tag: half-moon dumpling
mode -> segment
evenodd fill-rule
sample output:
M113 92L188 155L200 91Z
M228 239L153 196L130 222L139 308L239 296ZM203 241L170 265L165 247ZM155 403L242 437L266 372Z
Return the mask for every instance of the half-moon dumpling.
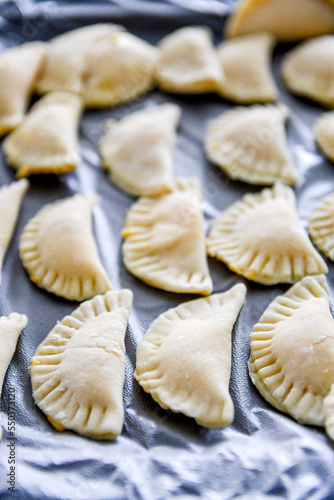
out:
M0 353L0 397L5 376L7 369L15 351L19 335L27 323L27 316L16 313L12 313L7 317L4 316L0 317L0 342L1 346ZM2 430L0 425L0 440L2 435Z
M334 440L334 382L329 393L324 400L325 416L324 422L324 426L326 430L327 435L333 440Z
M91 107L100 107L120 105L136 98L152 89L154 85L154 74L158 56L158 49L149 44L145 41L125 31L117 31L101 39L87 54L83 93L86 106Z
M210 294L212 290L212 282L209 272L205 249L204 224L202 210L200 202L201 197L199 181L195 179L177 179L173 192L152 198L144 197L134 204L128 213L122 234L125 239L123 246L124 265L135 276L152 286L168 291L180 293L196 293L206 295Z
M315 245L329 258L334 262L334 193L332 193L321 199L315 207L311 214L309 222L309 233Z
M176 128L180 119L181 112L179 106L172 104L164 104L143 109L127 116L118 123L114 121L107 121L107 130L99 145L104 166L110 173L110 177L116 184L129 193L136 196L151 196L171 191L173 183L173 155L176 138Z
M86 56L88 51L95 46L98 41L106 35L122 29L121 27L111 24L95 24L70 31L63 34L52 39L48 46L46 61L42 72L37 84L37 91L41 94L57 91L69 91L78 93L82 93L83 79L86 63Z
M109 439L117 437L122 431L124 415L122 396L124 380L125 350L124 339L132 303L132 291L124 289L118 292L110 291L83 303L70 315L66 317L54 327L37 349L31 361L30 369L33 394L36 403L54 427L59 431L69 429L86 436L101 439Z
M47 44L40 42L35 42L31 43L27 43L17 47L7 49L0 53L0 79L1 83L0 94L0 136L1 136L14 129L21 121L27 109L31 95L33 92L37 76L42 64L46 49Z
M321 115L315 123L314 130L316 141L320 149L323 153L330 161L334 162L334 111L330 111Z
M69 198L57 201L45 206L28 222L22 234L19 247L21 260L29 275L31 280L39 286L55 294L71 300L81 301L106 292L112 288L110 281L100 260L95 240L92 232L91 223L93 206L100 200L96 195L76 195Z
M288 42L301 40L305 38L318 36L333 31L334 27L334 7L331 1L323 0L244 0L236 4L237 8L229 21L227 28L227 35L230 37L262 31L272 32L280 42Z
M224 293L219 293L203 298L184 303L160 315L152 324L138 346L135 377L146 392L150 393L153 398L162 408L183 413L188 416L195 418L198 424L211 428L229 425L233 421L234 407L229 392L229 385L231 362L231 335L234 324L245 299L246 287L242 284L238 284Z
M4 258L13 234L23 198L29 186L29 183L26 178L8 185L2 186L0 189L0 219L1 223L0 236L0 283L1 281L1 271Z
M249 364L250 378L264 398L279 410L288 413L301 423L329 427L333 439L333 407L329 400L324 399L329 396L334 384L334 321L329 309L328 287L324 275L305 278L291 288L283 295L276 298L269 306L253 329L250 337L251 353Z
M267 188L256 194L247 194L239 201L233 204L226 210L213 223L207 243L209 255L221 260L233 271L249 279L265 285L271 285L279 283L294 283L308 275L314 275L328 272L328 268L323 260L313 247L298 217L294 193L290 187L277 183L271 189Z
M282 75L285 83L290 90L294 93L317 101L327 106L334 106L334 34L325 36L306 41L294 48L285 56L282 66Z
M224 74L216 52L212 42L212 33L207 27L184 27L168 35L160 42L159 46L161 50L156 76L159 87L165 91L179 93L200 93L215 92L221 85L224 79Z
M238 179L253 184L271 184L278 179L286 183L293 184L297 181L297 174L288 152L284 127L284 123L290 113L284 105L255 105L249 108L238 107L221 114L210 123L205 138L205 149L208 159L217 165L233 179Z
M246 104L256 102L271 102L276 100L278 96L278 92L270 70L272 50L275 44L275 40L274 36L268 33L260 33L256 34L246 35L229 40L224 41L218 48L218 56L224 70L225 78L220 88L219 92L223 97L238 103Z
M74 93L57 92L46 95L35 104L21 123L5 140L3 144L3 149L7 156L9 163L18 170L17 177L23 177L33 174L47 174L51 173L58 174L67 173L74 169L80 162L78 139L78 131L79 121L82 111L82 99Z

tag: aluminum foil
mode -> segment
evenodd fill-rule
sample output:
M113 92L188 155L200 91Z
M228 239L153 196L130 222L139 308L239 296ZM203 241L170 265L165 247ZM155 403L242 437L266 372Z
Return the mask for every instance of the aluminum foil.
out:
M161 409L133 378L136 346L153 320L164 310L195 297L168 293L147 286L129 274L122 263L120 234L125 214L134 200L109 182L107 173L102 170L97 146L106 118L120 118L131 112L156 103L173 102L182 107L182 117L175 156L175 176L199 177L203 184L206 223L247 192L257 192L261 188L230 181L221 171L207 162L203 150L203 138L209 120L233 106L214 95L192 96L166 95L157 90L128 105L108 110L85 112L80 127L81 165L69 175L31 178L31 187L24 200L16 231L5 260L0 291L0 315L6 315L14 311L27 314L29 322L22 334L4 383L0 417L3 426L7 427L10 390L15 390L16 401L15 456L15 492L8 490L10 437L5 430L0 447L0 497L4 499L110 499L157 500L178 497L184 499L200 498L216 500L237 498L260 500L270 498L296 500L334 498L334 462L333 445L322 429L303 426L268 405L251 383L247 370L250 331L270 302L286 290L286 286L267 287L247 282L247 300L233 330L233 357L230 390L235 406L235 421L223 430L209 430L199 426L190 418ZM126 372L124 392L125 421L122 435L114 442L99 442L68 432L60 433L54 430L33 402L28 366L36 348L55 324L78 305L48 294L31 283L20 262L18 254L18 238L28 220L45 204L78 192L85 193L96 191L102 198L94 213L94 228L102 259L116 289L127 287L134 291L134 304L126 337ZM216 43L220 41L224 19L234 1L201 0L139 1L132 0L107 2L15 0L0 3L0 48L34 40L46 40L65 31L96 22L115 21L153 44L174 29L191 24L208 25L214 30ZM300 176L296 190L299 214L306 228L310 211L318 199L334 190L334 167L320 155L315 145L312 130L313 122L323 110L318 106L290 95L282 85L279 69L282 56L289 46L275 50L273 68L281 94L280 100L293 111L287 127L289 149ZM209 262L216 292L223 291L243 280L214 259ZM11 183L16 175L1 155L0 184ZM334 266L329 262L328 280L333 298Z

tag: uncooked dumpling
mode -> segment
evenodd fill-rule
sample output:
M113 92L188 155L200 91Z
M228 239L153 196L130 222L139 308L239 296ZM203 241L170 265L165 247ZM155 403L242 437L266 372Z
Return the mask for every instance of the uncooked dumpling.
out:
M298 95L309 98L327 106L334 106L334 35L327 35L304 42L293 49L285 56L282 66L282 75L285 83L292 92Z
M0 136L1 136L14 129L21 121L28 107L31 95L33 92L38 74L42 65L47 45L41 42L34 42L25 44L5 50L0 53L0 79L1 83L0 98Z
M212 283L208 267L205 251L204 224L201 203L200 185L198 179L178 179L173 192L152 198L144 197L134 204L128 213L122 234L125 239L123 246L124 265L135 276L152 286L168 291L180 293L195 293L207 295L212 292Z
M1 271L4 258L13 234L23 198L29 186L29 183L26 178L8 185L2 186L0 189L0 219L1 223L0 236L0 283L1 281Z
M172 104L164 104L157 106L153 106L128 115L119 122L107 121L107 130L100 144L100 149L104 166L110 173L110 177L116 184L129 193L136 196L149 196L171 191L173 183L173 155L176 138L176 130L180 117L181 112L179 106Z
M333 384L330 391L327 396L324 400L325 414L324 427L325 425L326 432L331 439L334 440L334 384Z
M125 349L124 339L132 303L132 291L122 290L118 292L110 291L83 303L70 315L66 317L54 327L37 349L31 361L30 369L33 394L36 403L45 414L54 427L60 431L68 429L89 437L101 439L109 439L117 437L122 431L124 414L122 396L124 380Z
M265 105L267 106L255 105L249 108L238 107L223 113L211 122L206 133L205 144L205 149L208 159L217 165L233 179L241 180L253 184L272 184L276 180L280 180L286 183L293 184L297 181L297 174L288 152L284 127L284 123L288 116L289 112L285 106Z
M326 431L334 439L333 428L334 341L334 321L329 309L328 287L324 276L306 277L272 302L254 327L250 337L251 353L249 364L250 378L265 399L279 410L288 413L301 423L326 427Z
M125 31L118 31L102 38L87 54L83 94L86 106L91 107L103 107L120 105L136 98L152 89L154 85L154 74L158 56L158 49L152 46L145 41Z
M331 193L318 202L311 214L309 222L309 233L315 245L329 258L334 262L334 193Z
M106 292L112 288L110 281L100 260L91 225L93 207L100 199L94 195L76 195L69 198L51 203L40 210L35 217L28 222L22 234L19 247L21 260L32 281L42 288L70 300L81 301Z
M330 111L321 115L315 123L314 130L316 141L320 149L323 153L330 161L334 162L334 111Z
M224 97L238 103L247 104L257 102L271 102L276 100L278 96L278 92L271 71L271 57L273 48L275 44L275 40L274 36L268 33L259 33L257 34L245 35L229 40L224 41L218 48L218 55L225 74L225 79L222 84L219 93Z
M6 372L10 362L14 354L19 336L22 330L27 325L27 316L16 313L12 313L7 317L4 316L0 317L0 342L1 346L0 353L0 397ZM2 430L0 426L0 438L1 440Z
M35 104L19 126L6 139L3 144L3 148L8 158L9 163L16 168L18 177L24 177L33 174L60 174L69 172L75 168L81 160L79 152L78 133L79 120L82 112L82 99L74 93L57 92L46 95Z
M234 408L229 392L229 385L231 362L231 335L233 326L245 299L246 287L242 284L238 284L225 293L219 293L182 304L160 315L153 323L138 346L135 377L146 392L165 409L181 412L196 419L197 423L206 427L223 427L233 422Z
M82 93L83 80L84 72L86 68L86 58L87 52L95 47L98 41L106 35L122 29L121 27L111 24L96 24L69 31L56 37L49 43L45 65L37 85L37 91L42 94L49 92L60 91L70 91L78 93Z
M267 188L256 194L247 194L239 201L233 204L226 210L213 223L207 243L209 255L221 260L233 271L251 280L267 285L271 285L279 283L294 283L308 275L314 275L328 272L328 268L323 260L313 247L298 217L294 193L290 187L277 183L272 189Z
M270 32L275 35L278 41L283 42L289 42L301 40L305 38L318 36L333 31L334 27L334 7L332 2L327 0L244 0L238 2L236 9L228 23L227 30L227 35L230 37L262 31Z
M184 93L204 93L216 91L221 85L224 79L223 71L212 42L212 33L208 28L202 27L186 27L178 30L163 38L159 45L161 52L157 70L157 80L160 88L169 92Z

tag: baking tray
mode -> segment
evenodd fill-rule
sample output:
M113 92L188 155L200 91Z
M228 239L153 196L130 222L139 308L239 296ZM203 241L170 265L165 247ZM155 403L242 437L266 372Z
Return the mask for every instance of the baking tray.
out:
M175 156L175 176L198 176L203 184L206 223L247 192L257 192L262 188L231 181L218 169L206 161L202 145L205 130L210 119L233 106L215 95L191 96L166 95L156 90L135 102L109 110L85 112L80 127L81 166L66 176L31 177L31 187L24 200L16 231L5 260L0 291L0 315L6 315L14 311L27 314L29 322L22 334L4 383L1 405L1 424L6 426L9 390L14 387L16 394L16 492L8 491L8 435L5 431L0 446L0 497L4 499L115 499L156 500L173 498L221 500L236 498L260 500L269 499L334 499L334 461L333 444L320 428L303 426L268 405L253 386L248 376L249 335L253 326L271 301L288 286L267 287L244 281L248 287L247 300L234 327L232 369L230 389L235 406L235 421L223 430L209 430L199 426L190 418L161 409L133 378L136 346L153 320L165 310L195 296L167 293L147 286L129 274L122 263L120 233L126 212L135 199L113 186L102 169L97 147L105 119L122 117L131 112L152 104L171 102L181 105L182 115ZM125 419L123 432L116 441L98 442L72 433L55 431L33 402L28 367L36 348L56 323L78 306L40 289L30 282L20 262L18 254L18 238L28 220L45 204L78 192L85 193L96 191L102 198L94 213L94 228L102 259L116 289L131 288L134 294L134 304L126 337L126 371L124 393ZM191 24L208 25L214 30L216 44L220 41L224 19L233 3L204 0L90 2L18 1L0 3L0 44L2 48L33 40L46 40L65 31L96 22L116 22L154 44L172 30ZM313 122L323 110L318 106L290 95L282 86L279 69L282 56L289 46L282 46L274 52L274 72L281 95L280 100L291 108L292 115L287 126L289 149L300 176L296 191L299 215L305 227L311 210L318 199L334 190L334 167L321 156L315 145L312 130ZM214 259L209 262L216 292L224 291L243 280ZM0 156L0 185L12 182L16 175ZM333 298L334 266L329 262L328 280Z

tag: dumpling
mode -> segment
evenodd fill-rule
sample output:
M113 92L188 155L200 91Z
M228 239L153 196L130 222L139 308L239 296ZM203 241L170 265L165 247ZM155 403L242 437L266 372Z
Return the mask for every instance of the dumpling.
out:
M276 100L278 96L278 92L270 68L272 51L275 45L275 40L274 36L268 33L260 33L256 34L246 35L229 40L224 41L218 48L218 56L225 73L225 78L218 92L224 97L238 103L248 104L255 102L271 102Z
M117 437L122 431L124 415L122 396L124 380L125 350L124 339L132 303L132 291L124 289L118 292L110 291L83 303L70 315L66 317L54 327L37 349L31 361L30 371L34 400L54 427L59 431L69 429L88 437L103 439L111 439Z
M329 258L334 262L334 193L331 193L319 201L311 214L309 222L309 233L315 245Z
M13 234L23 198L29 186L29 183L26 178L8 185L2 186L0 189L0 219L1 223L0 238L0 283L1 281L1 271L4 258Z
M0 356L0 397L1 395L2 387L7 369L14 354L19 336L21 332L26 325L28 320L26 316L16 313L12 313L7 317L4 316L0 317L0 341L1 345ZM2 435L2 430L0 426L0 440Z
M134 204L128 213L122 234L125 239L123 246L123 255L125 267L135 276L150 285L168 291L180 293L194 293L206 295L212 293L212 282L209 272L205 251L204 223L200 200L201 196L199 181L195 179L178 179L173 192L152 198L144 197Z
M100 143L100 150L104 166L110 173L110 177L116 184L129 193L136 196L149 196L171 191L173 183L173 153L176 140L176 128L179 122L181 111L179 106L172 104L161 104L163 105L149 107L128 115L118 123L114 121L108 121L106 132Z
M34 42L25 44L5 50L0 53L0 79L1 83L0 94L0 136L4 135L15 128L21 121L28 107L31 95L33 92L38 74L42 65L46 50L47 44L40 42Z
M229 21L227 27L227 35L230 37L262 31L272 32L280 42L289 42L301 40L305 38L318 36L333 31L334 23L334 8L331 2L324 0L244 0L237 3L237 7Z
M73 93L60 92L47 94L35 104L19 126L6 138L3 144L3 149L11 165L18 170L17 177L24 177L34 174L59 174L71 172L79 163L81 159L79 154L78 135L79 120L82 112L82 99L77 95Z
M70 31L63 34L52 39L48 46L47 57L42 73L37 83L37 91L41 94L57 91L69 91L78 93L82 92L84 72L86 67L86 56L88 51L95 46L101 38L116 31L120 31L122 28L112 24L95 24Z
M1 395L2 387L7 369L14 354L19 336L22 330L27 325L27 316L16 313L12 313L7 317L4 316L0 317L0 342L1 346L0 353L0 397ZM2 435L2 430L0 425L0 440Z
M309 98L327 106L334 106L334 35L327 35L304 42L293 49L285 56L282 66L282 73L283 79L289 90L298 95Z
M324 426L326 430L327 435L333 440L334 440L334 384L333 384L329 393L324 400L325 413Z
M114 106L126 103L151 90L154 86L154 74L158 56L158 49L152 46L145 41L125 31L117 31L101 39L87 54L83 93L86 107L99 107Z
M233 204L221 214L219 218L213 222L207 243L209 255L221 260L233 271L249 279L265 285L271 285L279 283L294 283L308 275L315 275L328 272L328 268L323 260L313 247L298 217L295 197L292 189L277 182L271 189L267 188L256 194L247 194L239 201Z
M96 195L76 195L69 198L57 201L45 206L28 222L22 234L19 247L21 260L32 281L42 288L70 300L81 301L106 292L112 288L110 281L100 260L95 240L92 232L91 223L93 206L100 200Z
M216 52L212 42L213 35L209 29L205 27L184 27L170 34L163 38L159 45L161 51L156 76L159 87L165 91L179 93L200 93L215 92L221 85L224 79L224 74Z
M323 153L330 161L334 162L334 111L330 111L321 115L315 123L314 130L316 141L320 149Z
M332 439L334 438L333 427L334 351L334 321L329 309L328 287L324 276L306 277L287 291L284 295L278 296L269 306L253 329L250 337L251 353L249 363L250 378L264 398L279 410L288 413L301 423L320 426L325 426Z
M135 377L146 392L150 393L153 398L162 408L183 413L188 416L195 418L198 424L210 428L228 426L234 419L234 407L229 391L229 385L231 362L231 335L233 326L245 299L246 287L242 284L237 284L225 293L219 293L203 298L184 303L160 315L152 324L138 346Z
M297 173L288 152L284 127L284 123L290 113L284 105L277 106L273 105L255 105L249 108L238 107L221 114L210 123L205 138L205 149L208 159L228 174L230 178L247 182L253 184L272 184L276 179L292 185L297 181Z

